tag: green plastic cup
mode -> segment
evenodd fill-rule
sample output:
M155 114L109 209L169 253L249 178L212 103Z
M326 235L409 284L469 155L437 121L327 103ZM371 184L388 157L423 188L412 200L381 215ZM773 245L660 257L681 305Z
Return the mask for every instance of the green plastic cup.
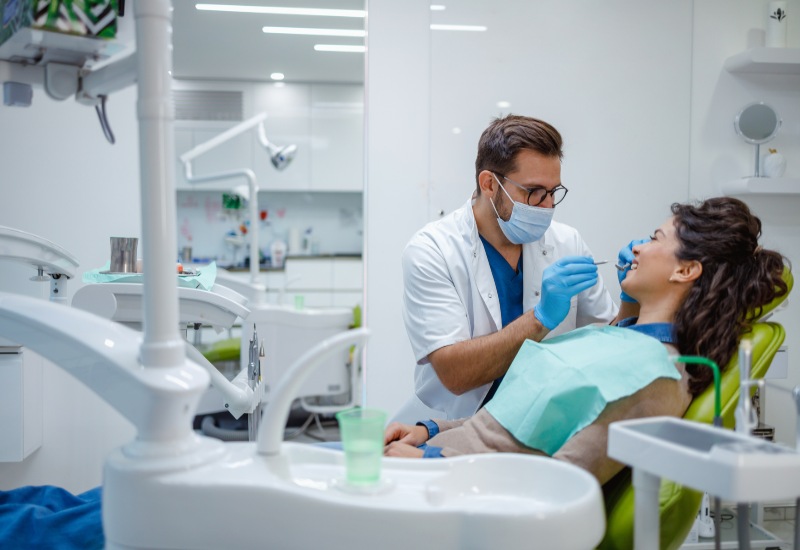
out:
M337 413L336 417L339 424L341 437L345 455L346 479L347 484L356 487L369 487L379 484L384 445L384 430L387 417L386 412L377 409L361 408L354 408Z

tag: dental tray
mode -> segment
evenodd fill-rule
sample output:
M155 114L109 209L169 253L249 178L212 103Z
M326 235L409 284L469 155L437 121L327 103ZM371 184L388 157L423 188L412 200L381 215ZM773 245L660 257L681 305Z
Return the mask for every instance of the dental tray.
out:
M108 270L103 270L98 272L103 275L134 276L138 276L144 273L138 272L116 272ZM176 274L180 277L193 277L198 276L202 273L198 270L185 270L182 272Z
M608 453L611 458L647 472L734 502L747 502L793 498L800 496L800 454L792 449L751 436L703 424L670 417L657 417L611 423L609 431Z

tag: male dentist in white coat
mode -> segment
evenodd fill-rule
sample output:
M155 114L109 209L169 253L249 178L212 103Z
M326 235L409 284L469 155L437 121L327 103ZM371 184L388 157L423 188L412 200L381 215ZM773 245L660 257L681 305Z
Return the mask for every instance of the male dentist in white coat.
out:
M415 371L415 394L394 419L411 423L428 418L460 418L472 415L489 401L525 339L541 340L592 323L614 321L619 310L600 279L590 251L576 229L552 220L554 208L568 193L561 181L562 137L549 123L529 117L510 115L492 122L480 138L476 163L477 190L461 208L421 229L407 244L402 259L404 282L404 320L417 363ZM626 315L635 314L639 304L623 302Z

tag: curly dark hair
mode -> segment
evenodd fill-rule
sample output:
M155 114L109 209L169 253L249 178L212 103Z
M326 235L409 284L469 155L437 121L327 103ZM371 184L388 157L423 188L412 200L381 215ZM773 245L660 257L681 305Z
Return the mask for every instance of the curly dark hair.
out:
M677 257L682 260L696 260L702 264L702 274L695 282L675 317L675 333L680 353L707 356L724 369L735 353L739 339L752 330L752 323L761 316L763 306L788 292L787 283L782 279L785 258L779 252L763 249L758 243L762 226L759 218L753 214L745 203L732 197L719 197L706 200L697 205L676 203L671 206L679 247ZM691 394L696 397L712 382L713 373L702 365L686 365L690 377L689 386Z
M537 152L547 157L563 158L562 143L562 137L556 128L544 121L534 118L517 115L508 115L502 118L495 119L484 131L479 139L478 150L475 163L475 170L477 193L481 193L478 176L482 171L487 170L504 175L514 171L516 166L516 156L522 149L529 149Z

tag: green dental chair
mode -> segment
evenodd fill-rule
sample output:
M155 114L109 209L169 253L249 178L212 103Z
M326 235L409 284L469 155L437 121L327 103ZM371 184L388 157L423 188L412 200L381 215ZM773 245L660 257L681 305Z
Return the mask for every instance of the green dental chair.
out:
M702 493L682 486L667 480L662 480L659 498L660 504L660 549L674 550L681 546L690 530L701 505ZM634 516L634 491L631 480L631 470L627 468L603 486L607 519L606 534L597 549L602 550L633 550ZM751 379L760 379L764 377L775 355L785 338L785 332L781 325L773 322L759 321L754 324L752 333L748 336L753 344ZM737 352L721 375L721 415L724 427L734 429L734 413L739 397L740 378ZM714 389L713 384L694 399L683 418L689 420L711 424L714 417ZM783 279L787 282L788 292L763 308L760 318L764 317L786 299L793 286L793 277L788 267L784 271Z

